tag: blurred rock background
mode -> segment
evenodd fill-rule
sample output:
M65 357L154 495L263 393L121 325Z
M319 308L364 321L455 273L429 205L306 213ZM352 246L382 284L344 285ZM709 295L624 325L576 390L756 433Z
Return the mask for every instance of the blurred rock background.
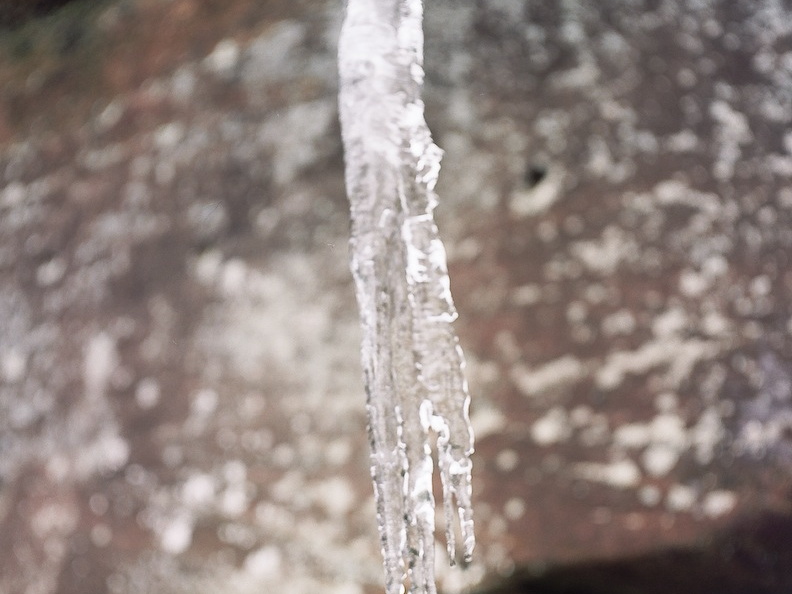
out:
M369 473L355 303L347 266L348 223L336 105L335 49L344 7L325 0L73 0L72 2L0 2L0 593L264 592L366 594L383 590ZM572 0L426 0L427 119L445 153L438 218L449 250L452 283L474 396L477 557L467 571L449 569L439 544L441 591L558 592L789 592L791 580L790 480L792 467L792 183L792 7L776 0L613 0L596 4Z

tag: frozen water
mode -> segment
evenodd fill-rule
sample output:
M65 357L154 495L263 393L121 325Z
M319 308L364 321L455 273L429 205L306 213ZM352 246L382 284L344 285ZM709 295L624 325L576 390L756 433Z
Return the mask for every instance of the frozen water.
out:
M431 439L434 435L442 485L449 558L456 559L455 518L459 519L463 559L470 560L474 544L471 498L471 459L473 439L468 416L469 394L463 372L464 358L451 324L457 316L450 294L445 252L432 216L437 199L434 192L443 152L434 144L425 121L420 93L423 77L422 1L418 0L349 0L339 43L340 113L346 160L346 181L352 217L351 260L363 333L362 358L368 409L372 467L388 594L399 594L407 576L412 593L434 593L434 496L432 490L433 461Z

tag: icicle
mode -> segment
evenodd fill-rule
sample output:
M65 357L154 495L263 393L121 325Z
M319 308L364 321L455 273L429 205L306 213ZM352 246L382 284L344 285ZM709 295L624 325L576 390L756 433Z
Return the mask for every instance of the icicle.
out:
M420 95L423 78L422 4L420 0L349 0L339 43L340 111L346 163L346 181L352 217L351 262L363 332L362 359L367 398L372 467L388 594L401 594L406 572L412 593L434 594L434 505L430 435L435 434L442 485L449 557L455 560L454 522L459 518L463 558L469 561L474 545L471 499L471 459L473 439L468 416L469 399L462 352L451 324L457 315L451 298L445 251L432 215L437 198L434 193L442 152L432 141Z

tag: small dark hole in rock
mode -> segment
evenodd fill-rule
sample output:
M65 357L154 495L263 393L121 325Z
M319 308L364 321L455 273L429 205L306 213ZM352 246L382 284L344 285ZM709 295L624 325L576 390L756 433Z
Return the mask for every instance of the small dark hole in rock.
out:
M544 180L547 174L547 168L541 165L535 164L531 164L527 169L524 176L524 181L529 188L532 188L536 186Z
M571 563L548 568L538 573L527 568L518 570L512 575L490 586L474 590L475 594L705 594L713 592L721 594L787 594L792 591L792 517L784 513L765 512L758 515L742 518L718 535L713 535L698 547L661 549L636 556Z

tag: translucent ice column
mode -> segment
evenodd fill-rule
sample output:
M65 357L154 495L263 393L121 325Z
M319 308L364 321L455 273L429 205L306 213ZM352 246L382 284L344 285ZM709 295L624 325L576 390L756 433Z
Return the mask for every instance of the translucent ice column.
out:
M351 261L363 332L362 359L368 410L372 468L388 594L400 594L406 577L413 593L434 593L434 515L432 441L436 444L443 494L448 551L453 564L456 557L455 516L459 519L463 558L469 561L475 543L471 507L471 459L473 439L468 416L470 398L464 374L464 358L452 325L457 315L450 294L445 252L433 218L436 184L442 152L432 141L421 100L423 65L422 1L418 0L349 0L339 43L340 115L346 162L346 182L352 218Z

